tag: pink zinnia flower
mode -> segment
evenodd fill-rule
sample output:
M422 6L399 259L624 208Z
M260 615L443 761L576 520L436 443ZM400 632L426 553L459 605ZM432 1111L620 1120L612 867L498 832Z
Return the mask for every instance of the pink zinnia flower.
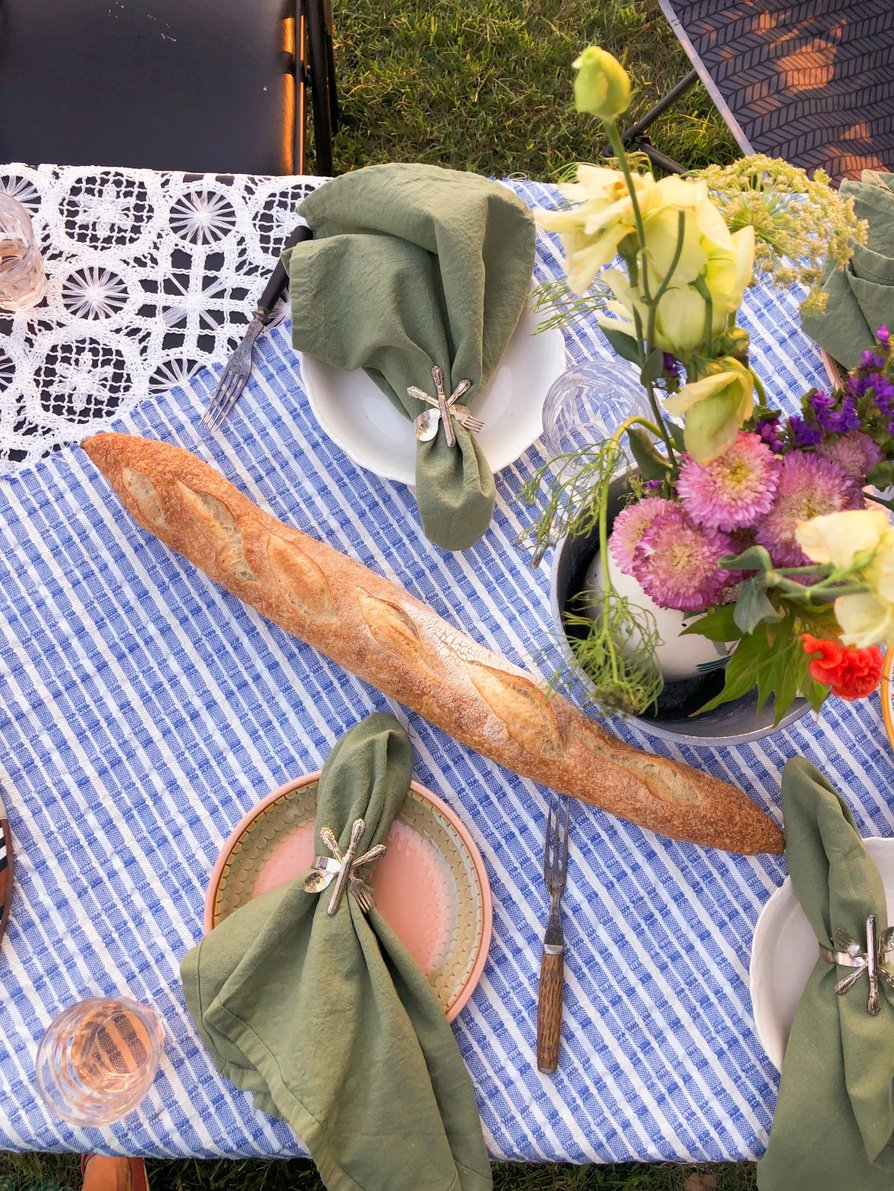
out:
M721 599L730 577L729 572L720 569L717 564L720 556L731 552L729 538L718 530L694 524L686 515L681 505L669 502L671 507L655 516L641 538L633 561L633 573L652 600L661 607L694 612L703 611Z
M643 535L656 516L663 512L676 507L675 502L657 497L649 497L628 505L614 519L609 546L611 553L622 572L632 575L635 552Z
M772 506L778 483L779 461L759 435L740 432L733 446L704 466L687 455L681 467L677 489L689 517L698 524L725 531L731 531L754 525Z
M869 435L859 431L852 431L835 438L826 440L817 446L816 453L824 458L836 462L846 476L853 480L861 487L865 484L868 472L881 461L883 454L882 450Z
M808 564L809 560L795 540L795 530L799 522L817 516L862 506L863 500L860 488L846 476L837 463L810 453L793 452L783 457L774 506L761 522L755 536L756 541L768 549L774 562L780 566L796 566Z

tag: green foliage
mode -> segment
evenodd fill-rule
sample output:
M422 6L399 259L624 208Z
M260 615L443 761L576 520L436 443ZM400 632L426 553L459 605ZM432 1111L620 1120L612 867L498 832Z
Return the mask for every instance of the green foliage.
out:
M546 548L568 533L576 536L590 534L597 525L606 503L609 485L616 472L624 466L626 459L623 450L615 440L607 439L582 450L563 454L537 469L521 490L521 497L528 506L535 504L544 485L547 492L547 503L538 520L520 536L520 543L534 549L533 565L537 564Z
M636 364L640 364L642 359L641 347L639 341L631 336L617 329L603 325L600 329L616 353L624 359Z
M572 63L586 45L598 44L617 56L631 73L635 100L626 117L635 122L690 69L688 59L661 13L658 0L605 0L597 6L589 0L542 0L528 5L517 0L486 0L472 5L458 0L397 0L385 6L373 0L355 0L350 4L333 4L334 48L342 121L334 143L336 171L343 172L369 164L400 160L424 161L499 177L518 174L553 181L569 162L596 160L606 149L596 120L574 111ZM662 149L692 168L737 158L739 150L701 84L657 123L652 134Z
M672 469L667 457L659 451L652 436L640 427L631 427L626 431L631 453L643 480L665 480L669 478Z
M758 570L766 572L773 568L773 563L770 554L764 546L755 545L748 548L736 556L724 556L720 561L720 566L730 570Z
M568 639L574 658L592 684L594 698L600 710L607 714L640 715L653 705L663 689L663 678L654 663L654 653L660 640L652 613L633 604L611 589L598 595L598 607L592 616L566 612L563 620L572 631ZM573 635L575 627L586 630L583 636Z
M783 614L771 601L767 593L767 580L766 573L761 573L745 581L739 588L734 608L734 621L743 634L750 634L761 623L779 621Z
M534 313L546 315L538 324L537 333L560 327L572 325L581 321L592 322L605 310L605 304L611 297L610 291L597 279L585 295L572 295L565 278L543 282L535 288L531 297L531 308Z
M699 620L691 622L681 633L681 635L696 635L703 636L715 642L727 642L736 640L743 635L735 621L735 606L730 604L716 606L703 615Z
M739 636L739 642L726 667L724 687L718 695L699 709L699 714L738 698L757 688L758 711L772 698L775 722L779 723L799 693L807 698L814 710L818 710L829 693L829 688L816 682L809 674L809 660L802 647L801 634L807 630L802 618L789 607L784 607L776 621L760 620L750 632L737 631L731 639ZM691 628L706 635L700 620Z

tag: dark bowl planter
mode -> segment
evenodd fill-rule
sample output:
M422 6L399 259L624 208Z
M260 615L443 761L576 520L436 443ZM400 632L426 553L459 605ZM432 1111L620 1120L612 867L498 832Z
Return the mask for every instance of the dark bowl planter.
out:
M667 682L658 702L657 710L629 719L646 733L678 742L697 745L740 744L762 738L799 720L810 709L807 699L797 698L779 724L775 724L772 703L757 712L757 698L754 692L696 717L693 713L721 690L724 681L723 670L715 670L693 678ZM590 536L565 537L558 542L553 559L550 594L552 615L560 634L560 640L568 664L586 685L589 681L574 659L567 636L576 630L565 627L563 613L574 608L572 601L584 590L584 576L591 561L598 550L598 534L595 530ZM626 488L623 479L613 481L609 499L609 523L622 507Z

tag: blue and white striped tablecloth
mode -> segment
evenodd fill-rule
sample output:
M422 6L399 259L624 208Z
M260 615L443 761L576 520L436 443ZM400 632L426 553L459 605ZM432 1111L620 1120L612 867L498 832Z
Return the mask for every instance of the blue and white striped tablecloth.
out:
M573 804L571 865L564 904L567 941L563 1056L557 1076L538 1074L534 1056L537 978L547 902L540 877L546 791L467 750L248 609L128 520L80 448L71 445L0 483L0 782L17 848L17 886L8 933L0 951L0 1146L11 1150L94 1149L159 1156L300 1154L303 1148L286 1126L265 1116L213 1070L186 1012L178 980L178 961L200 936L207 879L222 843L249 807L290 777L321 766L338 735L372 710L392 709L409 728L419 777L460 812L481 848L493 888L494 940L482 980L454 1028L478 1093L487 1142L493 1157L530 1160L753 1159L765 1149L778 1080L754 1033L747 974L754 920L786 869L778 857L741 858L661 839L582 804ZM443 553L422 538L411 492L359 469L323 436L307 406L287 324L264 337L253 381L220 437L201 437L197 425L217 378L210 372L143 404L115 426L193 449L274 514L395 580L495 650L549 673L548 562L534 572L515 540L527 521L518 490L541 457L536 446L499 476L494 524L482 541L461 556ZM34 1050L50 1019L73 1000L98 993L123 993L159 1006L168 1028L163 1066L144 1105L117 1126L95 1132L68 1127L50 1116L34 1093ZM876 697L855 707L833 700L818 723L811 718L760 742L735 748L678 749L617 724L618 735L739 784L778 820L780 771L787 757L803 752L837 781L866 835L894 833L887 790L894 774ZM798 330L794 298L761 291L748 294L744 319L772 399L789 404L823 375L816 350ZM588 328L567 333L569 360L611 354L598 332ZM539 232L538 270L542 279L562 274L555 244ZM530 203L553 202L554 192L533 183L512 183Z

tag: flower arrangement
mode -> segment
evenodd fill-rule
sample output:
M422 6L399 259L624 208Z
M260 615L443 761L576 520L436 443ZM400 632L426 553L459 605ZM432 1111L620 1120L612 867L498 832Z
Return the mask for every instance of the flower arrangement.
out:
M685 631L731 647L723 688L701 711L756 689L760 708L771 698L777 723L800 693L817 709L829 695L860 699L878 686L883 662L879 646L894 643L894 535L883 490L894 484L894 354L887 329L839 388L808 392L792 417L775 407L749 362L749 336L735 321L746 288L760 278L787 287L797 280L807 287L806 309L818 310L823 272L844 265L867 231L820 172L812 179L785 163L757 156L690 176L655 179L642 162L625 154L615 122L630 101L630 82L620 63L604 50L592 46L574 63L576 107L599 117L615 156L615 167L578 165L575 180L563 187L567 207L537 213L541 226L561 234L568 286L540 295L558 320L594 314L616 352L637 365L652 415L628 417L608 440L549 462L527 484L524 497L533 504L547 488L547 506L527 535L539 555L558 535L597 534L599 546L599 591L587 608L566 618L583 631L570 644L604 711L639 714L655 702L664 682L654 657L661 640L651 608L675 610L687 619ZM609 486L622 468L628 468L629 501L609 526ZM620 591L619 575L634 579L644 598Z

